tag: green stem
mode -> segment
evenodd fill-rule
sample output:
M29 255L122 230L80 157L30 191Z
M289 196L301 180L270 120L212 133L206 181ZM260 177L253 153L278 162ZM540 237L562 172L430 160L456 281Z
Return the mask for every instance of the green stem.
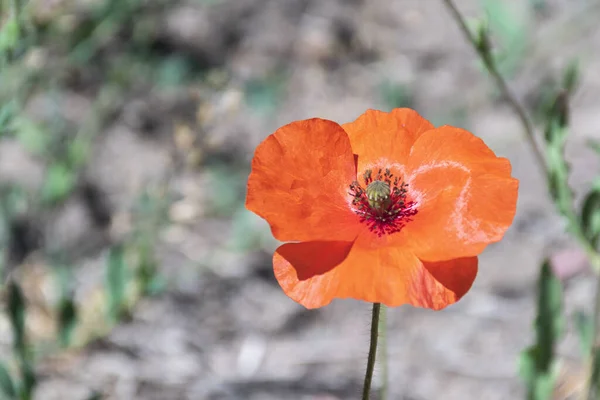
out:
M389 377L387 346L387 308L382 304L380 309L379 326L379 344L378 353L380 357L381 375L382 387L381 385L379 400L386 400L387 398Z
M524 129L526 138L532 149L537 162L541 169L547 173L547 168L545 158L535 139L535 135L533 126L525 110L510 90L506 81L495 64L493 55L489 53L489 48L486 55L478 44L477 39L474 37L460 12L452 0L443 0L449 11L459 26L464 35L472 45L479 55L487 70L495 82L498 88L519 119Z
M586 252L593 270L598 275L593 314L593 343L589 359L588 375L585 389L581 393L581 399L591 400L596 399L599 391L600 369L600 254L593 243L586 237L576 212L573 208L573 199L569 198L570 208L558 208L569 222L570 230ZM539 165L548 176L549 170L542 152L535 140L533 126L525 110L512 94L505 80L498 70L493 57L488 48L479 45L477 38L472 34L459 11L452 0L442 0L459 26L464 35L474 47L497 86L521 122L527 138L534 152L535 158Z
M594 322L593 346L591 350L590 363L588 370L588 377L585 389L582 393L582 399L590 400L595 399L598 392L598 379L600 364L600 255L591 242L586 238L576 213L572 208L559 210L568 220L573 234L581 244L589 259L593 270L598 274L598 282L596 290L596 296L593 314ZM488 50L484 51L478 44L477 40L471 33L459 11L452 0L443 0L451 14L458 24L462 31L479 55L485 66L503 95L518 117L524 129L527 138L534 152L537 162L547 175L548 168L541 150L535 140L532 124L525 110L511 93L505 80L498 70L493 57ZM572 198L568 202L572 204Z
M597 399L598 391L598 368L600 365L600 275L598 275L597 280L593 313L593 335L592 344L587 371L586 387L581 393L580 399L594 400Z
M370 396L370 392L376 357L379 331L380 310L381 306L380 303L373 303L372 313L371 328L369 353L367 363L367 367L364 382L362 400L369 400Z

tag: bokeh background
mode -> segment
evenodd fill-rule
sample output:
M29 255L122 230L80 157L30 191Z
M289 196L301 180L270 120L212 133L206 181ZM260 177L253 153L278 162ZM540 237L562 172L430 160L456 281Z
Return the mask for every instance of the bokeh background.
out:
M26 336L37 381L35 400L137 399L160 400L199 399L351 399L359 397L367 354L370 305L350 300L336 301L323 309L307 311L286 297L275 282L269 261L276 245L265 222L244 209L245 184L254 147L279 126L298 119L317 117L349 122L369 108L413 107L436 125L455 124L475 132L500 156L508 157L521 184L517 217L502 242L489 247L480 259L480 273L472 290L459 303L441 312L404 307L389 310L390 398L410 400L450 399L518 399L525 395L516 370L519 353L532 342L536 281L542 260L547 256L564 283L566 316L590 309L593 284L584 256L565 233L565 227L548 196L544 177L524 139L522 128L440 0L34 0L3 3L0 33L0 240L3 279L18 281L26 299ZM577 195L590 186L599 169L598 157L585 143L600 136L600 3L590 0L456 0L457 5L468 18L487 18L502 70L515 94L534 117L541 113L565 66L577 58L582 78L572 104L572 129L567 150L573 168L571 183ZM561 367L555 398L566 399L575 393L585 377L572 322L560 347ZM0 358L15 381L19 381L8 306L0 318ZM11 19L13 3L22 6L17 20ZM3 304L11 303L4 288Z

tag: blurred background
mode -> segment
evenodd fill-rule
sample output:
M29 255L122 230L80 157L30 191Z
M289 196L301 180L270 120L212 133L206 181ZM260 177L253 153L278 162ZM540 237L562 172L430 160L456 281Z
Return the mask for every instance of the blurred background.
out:
M272 276L271 255L277 245L264 221L244 209L245 186L254 147L282 124L314 116L348 123L369 108L412 107L437 125L457 125L478 134L498 155L510 158L520 185L518 214L504 241L489 247L480 259L480 273L472 290L459 303L440 313L406 306L389 310L390 398L410 400L449 399L517 399L525 395L517 374L518 353L532 341L536 282L542 258L551 257L556 274L563 280L568 318L590 309L593 287L585 257L564 232L565 226L548 197L544 174L535 163L520 126L440 0L3 0L0 33L0 240L3 280L19 283L1 290L5 312L0 317L0 389L10 398L50 400L135 399L163 400L196 399L358 399L368 350L370 304L341 299L322 309L307 311L285 296ZM564 67L577 58L582 78L572 104L572 130L567 149L576 195L590 186L599 168L597 156L585 143L600 136L600 3L593 0L456 0L457 5L468 18L487 18L501 70L514 92L535 118L542 113ZM583 382L584 372L571 322L559 349L561 366L555 399L568 399ZM9 397L26 387L36 388L32 397Z

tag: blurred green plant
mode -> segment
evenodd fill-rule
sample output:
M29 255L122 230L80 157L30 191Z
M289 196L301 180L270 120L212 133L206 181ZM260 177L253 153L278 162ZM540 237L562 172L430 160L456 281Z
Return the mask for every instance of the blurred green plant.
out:
M202 76L201 65L184 52L168 52L154 47L156 22L162 6L169 4L169 0L101 0L70 11L68 24L62 14L45 21L33 18L29 5L20 0L0 0L2 23L0 27L0 140L14 140L46 166L42 188L27 191L16 185L8 184L0 187L0 268L5 269L12 221L25 215L43 215L59 206L77 190L80 178L89 160L96 135L111 121L126 99L124 93L133 87L179 85ZM169 183L168 178L159 193L146 193L134 213L134 230L131 235L113 246L107 259L105 282L107 328L128 315L133 303L139 296L159 293L165 287L165 281L159 272L156 247L161 229L169 223L168 210L171 200L168 194ZM15 338L12 358L18 362L0 363L0 398L25 400L31 398L36 385L33 354L41 354L42 344L28 343L25 333L25 297L10 273L10 284L6 291L7 310ZM56 340L50 347L53 352L57 344L64 348L73 345L75 331L83 319L73 293L73 275L62 263L51 262L52 256L42 253L56 274L60 296L55 309L58 326ZM97 72L92 83L85 82L87 94L96 99L88 115L77 125L62 116L62 97L84 80L88 71L94 68ZM50 121L31 117L25 108L34 94L50 101L56 110ZM139 291L132 300L132 286ZM100 398L100 394L94 393L89 398ZM124 34L129 40L121 40Z
M95 391L94 392L90 394L90 396L85 400L102 400L104 397L101 392Z
M135 276L142 295L153 295L161 292L164 288L165 282L159 274L155 251L155 247L158 241L161 230L170 223L169 214L168 210L172 200L168 192L169 182L167 178L162 190L146 191L141 195L134 210L133 216L134 220L134 232L128 242L130 249L134 255L137 264L135 272Z
M73 190L76 182L76 172L64 163L54 163L48 167L41 194L42 201L49 204L54 204L66 199Z
M109 320L116 323L129 315L129 307L126 295L128 284L130 277L125 258L125 249L123 245L116 245L111 248L108 258L106 276L106 285L108 297L107 310Z
M585 358L589 360L588 377L583 396L589 400L597 399L600 394L600 256L597 247L597 241L599 232L600 208L597 182L585 197L582 208L579 212L575 207L573 194L568 182L570 167L565 158L564 150L568 134L570 118L570 99L577 87L579 72L579 63L573 62L566 66L558 85L544 95L540 114L544 127L543 148L539 147L535 138L534 125L524 108L511 93L491 51L487 29L480 28L474 35L465 22L452 0L443 0L465 35L474 47L503 96L516 113L523 127L525 135L535 154L537 163L546 175L550 195L558 210L567 223L567 229L585 251L594 272L598 275L597 279L596 296L592 319L583 313L577 314L576 325L579 334L582 350L588 350ZM527 384L528 400L544 400L552 398L556 373L556 357L554 347L561 331L562 311L560 305L560 283L552 276L549 265L545 263L541 270L536 325L536 345L524 352L521 358L521 374Z
M577 311L574 316L574 324L576 328L579 340L580 348L583 357L588 357L592 348L594 331L594 327L592 317L591 319L589 315L582 311Z
M411 107L414 102L414 95L409 85L386 81L381 84L380 87L381 96L386 109L390 110L396 108Z
M17 399L17 388L9 371L4 364L0 362L0 389L3 394L5 398L12 399Z
M43 156L47 148L50 144L51 137L45 129L39 124L33 121L22 114L20 114L11 121L12 123L8 128L8 133L11 133L23 146L27 150L31 153L37 156Z
M165 288L166 282L161 277L158 270L158 262L157 262L152 244L147 241L141 241L136 249L137 255L137 261L136 278L140 288L141 294L147 296L155 295L161 292Z
M87 63L105 46L114 39L120 28L133 24L135 22L133 18L140 10L142 4L142 0L107 0L95 3L95 7L89 12L89 17L80 21L74 31L70 33L68 46L71 50L71 61L76 64L83 65Z
M562 314L562 289L560 281L554 275L547 260L541 267L538 288L537 315L535 321L536 343L522 353L519 362L519 372L527 387L527 400L545 400L551 398L558 373L558 364L555 358L555 349L558 341L562 335L565 323Z
M221 163L215 163L208 167L209 185L211 189L209 206L210 210L214 215L221 216L229 216L233 214L243 202L245 190L246 178L246 172L242 171L234 166Z
M487 42L488 46L485 54L494 59L494 62L501 73L505 75L512 76L522 64L527 53L527 47L529 43L529 27L531 23L530 19L531 11L533 4L524 2L515 3L492 0L481 0L487 22L479 28L487 31L484 35L488 38L492 35L496 40L498 45L491 48L489 38ZM481 38L481 32L479 34Z
M18 377L13 377L4 365L0 366L0 386L5 394L9 399L28 400L32 399L37 382L33 366L33 358L27 342L25 326L26 303L25 298L20 287L12 278L7 285L7 302L8 314L13 334L13 351L16 357L19 371Z
M26 213L29 208L30 201L28 195L21 187L11 184L0 185L0 276L5 278L8 272L6 262L9 257L11 238L11 226L15 220Z
M0 137L6 136L6 135L10 134L13 120L16 115L18 111L17 103L14 99L0 106Z
M74 279L69 268L61 265L56 265L52 267L56 273L59 288L60 298L57 306L58 322L58 341L61 347L66 348L72 345L73 334L77 326L78 320L78 310L73 293L72 284Z
M0 67L11 61L16 54L20 49L23 27L23 5L21 0L11 0L7 7L7 1L3 0L0 5L2 11L8 10L7 14L3 12L1 15L7 15L3 19L3 23L0 27Z
M548 6L548 1L546 0L529 0L529 2L534 11L539 11L537 12L545 10Z
M431 119L431 123L435 126L445 125L460 126L467 128L469 123L468 112L467 108L463 105L458 105L453 107L449 107L433 116Z
M259 114L265 116L272 116L278 108L284 94L284 90L286 86L287 78L286 73L277 71L266 75L263 79L254 79L247 82L244 89L246 103L252 109Z
M266 222L255 214L247 210L244 204L241 204L233 214L232 221L233 230L227 245L232 249L239 251L249 251L264 248L268 248L270 244L276 243L272 236L269 226ZM250 236L248 232L254 232Z

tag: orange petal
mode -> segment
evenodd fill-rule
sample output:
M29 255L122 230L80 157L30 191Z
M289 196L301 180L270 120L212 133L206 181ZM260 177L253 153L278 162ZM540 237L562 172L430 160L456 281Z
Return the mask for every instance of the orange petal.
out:
M434 263L424 263L403 247L368 249L345 242L309 242L285 244L277 249L273 259L275 275L284 292L295 301L308 308L317 308L327 305L335 298L352 298L372 302L378 302L391 306L406 304L438 310L458 301L470 288L477 273L477 257Z
M425 132L435 127L415 111L407 108L393 109L390 113L374 110L368 110L353 122L341 125L349 136L354 153L358 155L358 172L360 176L365 169L383 166L387 166L391 163L404 163L408 157L411 147L416 139Z
M466 258L460 258L447 261L433 262L422 262L424 267L421 274L417 274L412 283L411 288L413 292L412 297L417 299L415 305L420 307L438 310L456 302L462 298L468 291L471 287L477 274L478 268L478 257L468 257Z
M275 237L282 241L333 240L353 240L359 227L358 218L350 208L349 185L356 179L355 162L347 134L336 122L320 119L310 119L302 121L296 121L281 128L267 138L257 147L252 163L252 170L248 180L246 207L268 221Z
M512 167L507 159L498 157L485 145L483 141L467 131L457 128L446 126L425 133L416 141L411 151L407 168L407 179L410 197L417 202L418 213L412 222L408 223L398 240L406 239L419 258L430 261L435 261L479 255L488 244L500 240L512 222L515 214L518 188L518 181L510 176Z

